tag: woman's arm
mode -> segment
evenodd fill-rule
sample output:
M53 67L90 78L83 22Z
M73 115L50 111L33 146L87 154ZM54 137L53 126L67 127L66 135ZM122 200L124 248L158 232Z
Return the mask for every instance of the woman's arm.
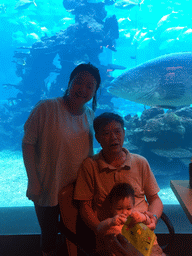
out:
M38 180L36 169L36 160L37 158L35 150L35 145L34 145L23 143L22 146L23 157L24 163L26 170L28 178L28 182L27 197L31 200L35 202L36 202L39 197L41 188L40 185L39 178Z

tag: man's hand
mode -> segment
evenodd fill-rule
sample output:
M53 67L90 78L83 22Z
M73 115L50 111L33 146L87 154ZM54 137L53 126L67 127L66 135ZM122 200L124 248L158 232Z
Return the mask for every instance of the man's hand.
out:
M148 225L147 225L149 229L154 230L155 230L157 224L157 220L156 219L151 212L147 211L144 213L147 214L151 220L151 223Z
M113 225L113 223L112 218L109 218L99 223L99 225L97 227L97 233L99 236L112 235L110 234L116 235L120 233L121 233L122 225Z
M123 214L119 214L121 215L117 215L112 218L109 218L105 220L100 222L97 227L97 232L99 235L114 234L118 235L117 234L121 233L122 226L124 225L127 219L127 217Z
M147 225L151 224L151 219L147 214L139 212L140 211L132 211L131 215L129 216L132 218L131 222L134 226L136 223L143 223Z

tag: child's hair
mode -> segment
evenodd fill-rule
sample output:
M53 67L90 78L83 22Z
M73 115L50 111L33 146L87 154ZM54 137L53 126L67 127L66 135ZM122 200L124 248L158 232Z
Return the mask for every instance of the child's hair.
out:
M107 197L108 200L111 205L113 204L113 203L125 198L131 197L133 201L133 206L135 203L135 195L133 187L130 184L126 183L119 183L115 185L114 186Z
M109 123L113 121L119 122L121 125L123 130L124 128L124 122L123 118L119 115L111 112L106 112L102 114L95 118L93 122L93 126L94 128L95 134L98 134L99 130L104 127Z

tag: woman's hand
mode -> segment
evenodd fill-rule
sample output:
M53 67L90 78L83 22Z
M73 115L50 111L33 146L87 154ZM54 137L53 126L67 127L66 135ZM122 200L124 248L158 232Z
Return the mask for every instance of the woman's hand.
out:
M28 183L27 194L28 199L33 201L35 204L38 200L41 192L41 187L39 182L37 179L37 181L32 183L30 182Z
M37 175L36 165L36 162L38 158L36 154L35 145L28 144L24 143L22 143L22 147L24 163L26 170L28 178L28 186L26 196L27 194L28 199L33 201L35 204L38 200L41 192L41 190L40 182Z

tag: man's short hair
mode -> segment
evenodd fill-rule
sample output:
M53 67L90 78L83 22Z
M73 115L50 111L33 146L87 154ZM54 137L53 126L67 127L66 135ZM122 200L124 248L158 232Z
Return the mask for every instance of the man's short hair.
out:
M131 197L133 201L133 206L135 203L135 195L133 187L130 184L126 183L118 183L114 185L114 186L107 197L107 201L108 200L110 204L114 204L113 203L125 198Z
M123 118L119 115L111 112L106 112L102 114L95 118L93 122L93 126L94 128L95 134L97 134L101 128L105 127L107 124L112 122L113 121L119 122L121 125L123 130L124 128L124 122Z

